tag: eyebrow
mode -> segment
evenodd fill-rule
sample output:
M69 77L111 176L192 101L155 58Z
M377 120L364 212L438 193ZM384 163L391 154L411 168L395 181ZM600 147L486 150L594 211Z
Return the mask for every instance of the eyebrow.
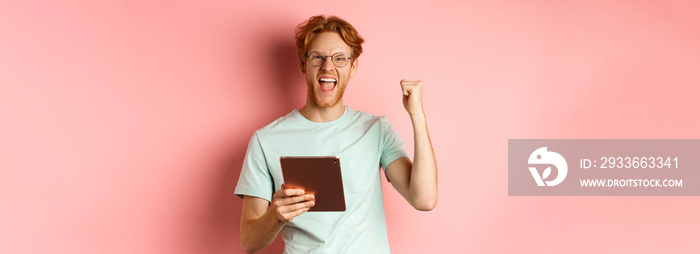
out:
M326 55L325 54L319 51L310 51L306 54L318 53L322 55ZM341 51L339 51L337 52L331 53L331 55L335 55L336 54L341 53L345 54L349 56L349 54L345 52Z

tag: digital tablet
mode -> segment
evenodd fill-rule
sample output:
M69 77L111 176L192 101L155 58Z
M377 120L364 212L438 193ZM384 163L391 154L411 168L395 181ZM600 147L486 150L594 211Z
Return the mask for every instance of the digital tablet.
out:
M280 157L280 160L284 183L286 188L303 189L305 193L315 195L315 205L308 211L345 211L346 209L343 184L339 158L334 156L327 156L325 157Z

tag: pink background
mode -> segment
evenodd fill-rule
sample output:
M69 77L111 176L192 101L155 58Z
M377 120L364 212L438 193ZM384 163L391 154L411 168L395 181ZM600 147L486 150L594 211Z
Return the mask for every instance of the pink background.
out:
M411 125L401 103L400 78L425 80L425 106L440 170L440 200L436 209L427 213L414 211L389 185L385 185L387 223L391 249L396 253L573 253L700 253L700 201L697 197L507 197L507 139L512 138L700 138L700 4L696 1L403 1L388 4L371 1L282 1L270 3L235 1L2 1L0 8L0 253L241 253L238 241L241 201L233 195L247 143L254 130L303 105L305 86L298 68L292 36L295 25L314 14L336 14L350 21L366 39L357 77L350 82L344 101L354 109L387 116L412 149ZM279 253L283 245L278 241L262 253Z

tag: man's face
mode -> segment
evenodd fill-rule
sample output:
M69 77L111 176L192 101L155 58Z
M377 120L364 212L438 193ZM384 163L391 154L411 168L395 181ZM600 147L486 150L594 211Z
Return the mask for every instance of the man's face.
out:
M357 59L350 59L350 63L343 67L336 67L330 57L326 57L324 63L319 66L315 67L311 65L307 56L304 70L308 87L307 95L310 100L309 102L321 107L332 107L342 102L344 91L350 78L355 76L357 68ZM341 52L351 56L352 50L350 46L345 43L337 33L333 32L324 32L316 35L310 44L308 49L307 54L314 52L319 53L324 56L331 56Z

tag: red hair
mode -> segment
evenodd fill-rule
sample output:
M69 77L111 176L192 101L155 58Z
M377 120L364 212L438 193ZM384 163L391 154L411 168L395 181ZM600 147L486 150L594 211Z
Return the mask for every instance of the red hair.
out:
M352 50L351 55L354 61L362 52L362 44L364 40L350 23L338 17L334 16L326 17L322 15L312 17L298 25L295 30L295 37L300 61L300 65L303 71L308 47L315 35L324 32L334 32L338 34L344 42L350 46Z

